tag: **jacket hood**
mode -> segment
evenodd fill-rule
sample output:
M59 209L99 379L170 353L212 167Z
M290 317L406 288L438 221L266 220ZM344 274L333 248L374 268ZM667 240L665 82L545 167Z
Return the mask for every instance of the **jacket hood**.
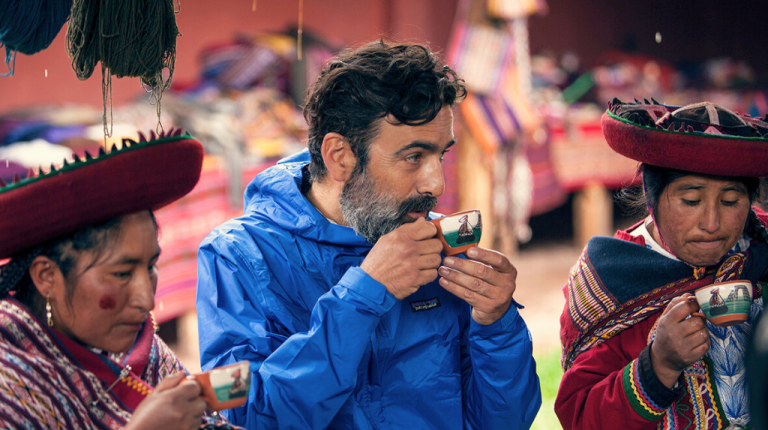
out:
M258 174L249 184L244 193L244 213L277 225L299 236L316 241L331 243L337 245L369 248L373 246L363 237L355 233L352 228L332 223L319 212L300 191L303 175L302 168L310 163L310 157L308 149L280 160L276 165Z

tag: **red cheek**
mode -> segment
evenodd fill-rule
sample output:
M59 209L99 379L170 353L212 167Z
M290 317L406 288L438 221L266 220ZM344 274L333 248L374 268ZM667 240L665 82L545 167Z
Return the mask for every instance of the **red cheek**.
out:
M106 295L108 296L103 296L99 301L99 307L104 310L110 310L114 309L116 305L116 301L114 297L112 296Z

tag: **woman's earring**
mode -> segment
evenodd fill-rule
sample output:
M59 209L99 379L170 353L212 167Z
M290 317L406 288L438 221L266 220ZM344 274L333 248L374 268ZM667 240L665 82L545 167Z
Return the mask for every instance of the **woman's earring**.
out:
M54 323L52 317L52 308L50 304L49 297L48 295L46 298L46 307L45 305L46 311L46 315L47 323L49 327L53 327Z

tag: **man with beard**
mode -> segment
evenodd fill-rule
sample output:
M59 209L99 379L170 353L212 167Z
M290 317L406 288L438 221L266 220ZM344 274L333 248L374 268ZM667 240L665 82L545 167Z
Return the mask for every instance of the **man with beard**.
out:
M462 82L424 46L412 44L389 45L381 41L342 54L327 65L309 91L303 113L309 124L309 149L284 160L256 177L245 191L245 215L219 226L201 244L198 259L198 311L202 363L205 369L249 359L254 377L247 404L225 412L230 420L251 429L413 429L528 429L541 405L540 389L531 352L531 336L514 303L516 270L505 255L477 247L468 250L467 258L447 257L442 261L435 226L426 221L444 189L442 159L454 142L452 106L467 94Z

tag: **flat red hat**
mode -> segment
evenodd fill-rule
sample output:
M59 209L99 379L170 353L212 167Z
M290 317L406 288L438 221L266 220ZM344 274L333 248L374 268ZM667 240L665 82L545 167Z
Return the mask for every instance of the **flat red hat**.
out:
M602 118L602 127L607 142L612 149L629 158L651 165L696 173L723 176L752 177L768 177L768 120L739 115L727 109L709 102L705 102L679 107L663 105L655 101L650 102L624 103L614 98Z
M73 162L65 161L60 168L51 167L50 171L8 184L0 183L0 259L10 257L23 250L90 225L142 210L156 210L180 198L193 189L200 177L204 152L199 142L178 130L148 141L141 135L140 143L124 138L122 148L118 150L114 144L110 152L101 151L97 157L86 156L82 159L75 158Z

